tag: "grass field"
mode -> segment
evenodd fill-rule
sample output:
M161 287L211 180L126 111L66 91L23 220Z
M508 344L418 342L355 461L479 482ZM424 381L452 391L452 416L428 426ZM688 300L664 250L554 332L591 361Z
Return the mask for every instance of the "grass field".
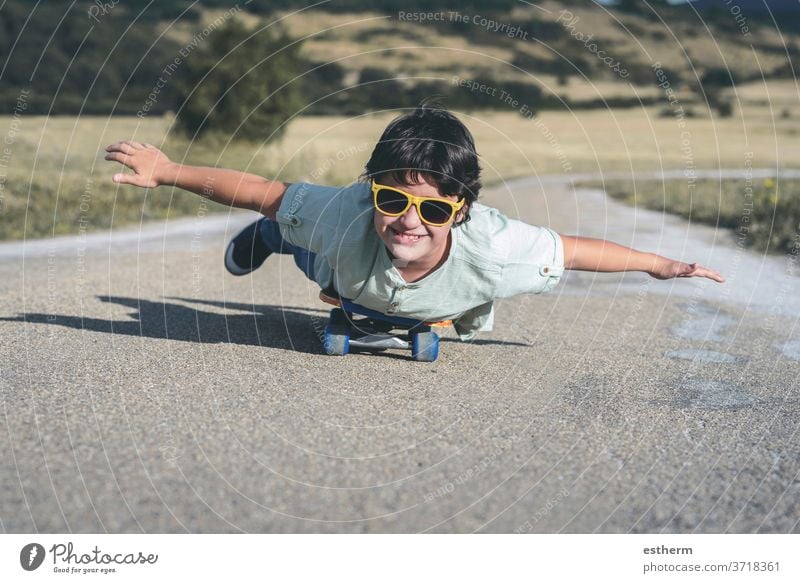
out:
M172 159L197 164L235 168L288 181L307 180L318 183L345 184L357 178L383 128L396 113L371 113L355 119L335 116L298 118L289 123L286 135L280 142L272 142L266 135L264 144L203 140L191 143L172 134L170 118L139 119L134 117L0 117L0 134L6 138L6 152L0 160L0 239L40 237L134 224L144 220L197 213L203 201L195 195L163 188L147 192L134 187L114 185L110 179L118 165L103 160L105 145L125 138L145 141L161 147ZM791 94L782 108L789 108L789 115L776 123L776 107L763 104L764 92L750 87L731 118L712 118L707 110L697 111L697 117L683 119L683 127L660 107L618 110L546 111L531 119L515 111L458 113L474 134L484 170L485 185L515 177L538 174L610 171L656 171L665 169L706 168L743 168L748 155L753 167L787 167L800 158L800 112L792 109Z

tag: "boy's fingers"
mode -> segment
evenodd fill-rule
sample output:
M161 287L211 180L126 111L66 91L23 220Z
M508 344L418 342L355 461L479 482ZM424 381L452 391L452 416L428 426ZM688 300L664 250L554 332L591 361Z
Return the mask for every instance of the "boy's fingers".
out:
M116 161L126 166L130 167L130 156L126 154L113 152L106 155L105 160Z
M113 176L113 182L120 184L129 184L134 185L141 186L140 182L140 178L136 175L130 174L118 173Z
M126 147L131 148L137 150L146 148L142 143L131 140L123 140L118 142L107 147L106 149L110 151L112 149L121 149L122 147Z
M122 142L121 142L107 146L106 151L111 152L121 152L127 154L133 154L136 150L131 146Z
M714 281L721 283L725 282L725 278L717 272L713 270L708 269L704 269L703 275L708 278Z
M721 283L725 281L724 277L722 275L715 271L701 266L697 266L697 264L691 264L694 266L692 270L684 275L686 277L705 277L714 281Z

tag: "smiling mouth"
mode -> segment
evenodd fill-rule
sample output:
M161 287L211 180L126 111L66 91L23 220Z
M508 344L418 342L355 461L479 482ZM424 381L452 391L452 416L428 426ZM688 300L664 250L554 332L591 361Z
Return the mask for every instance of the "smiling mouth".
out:
M408 233L400 232L390 228L392 232L394 239L400 242L413 243L419 241L424 235L416 235Z

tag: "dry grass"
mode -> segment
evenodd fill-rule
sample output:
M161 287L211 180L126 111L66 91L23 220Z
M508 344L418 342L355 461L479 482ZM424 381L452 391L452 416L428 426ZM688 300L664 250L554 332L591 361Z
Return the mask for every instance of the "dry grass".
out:
M674 118L660 116L661 108L564 112L543 111L536 119L527 119L514 112L484 112L462 113L462 118L474 134L488 183L535 173L562 173L566 163L572 171L643 170L680 169L691 163L696 167L743 167L747 152L753 151L753 165L771 167L786 164L800 155L800 120L789 119L774 127L770 108L746 105L737 117L712 120L705 111L699 112L706 117L687 118L683 130ZM237 144L221 150L221 165L248 166L255 171L272 172L287 180L314 176L318 182L346 183L359 174L378 136L394 114L387 113L351 118L334 116L301 118L291 123L283 142L252 151ZM680 148L682 131L690 131L691 159L686 159ZM198 143L189 156L192 160L208 159L206 144Z
M800 86L795 80L772 80L768 82L758 81L740 85L725 91L727 95L743 103L751 105L771 105L776 113L781 109L788 107L796 111L800 101Z

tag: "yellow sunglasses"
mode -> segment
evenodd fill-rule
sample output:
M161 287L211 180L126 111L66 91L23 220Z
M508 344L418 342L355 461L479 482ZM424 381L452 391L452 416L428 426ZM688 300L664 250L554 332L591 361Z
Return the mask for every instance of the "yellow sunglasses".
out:
M446 199L434 197L419 197L408 193L396 188L379 184L372 180L372 187L374 206L383 215L394 217L403 215L413 204L422 222L434 226L444 226L453 219L455 215L465 204L465 198L455 203Z

